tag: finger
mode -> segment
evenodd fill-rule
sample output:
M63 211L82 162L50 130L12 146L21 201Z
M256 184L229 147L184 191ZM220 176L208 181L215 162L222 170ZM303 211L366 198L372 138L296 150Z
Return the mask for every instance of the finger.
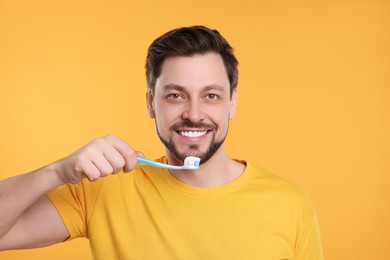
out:
M118 147L118 143L120 145L124 143L124 144L128 146L127 144L118 138L114 136L109 135L101 139L99 143L98 144L101 151L106 159L110 164L112 168L113 169L111 173L116 173L120 171L125 166L126 162L125 158L123 156L120 152L116 147ZM132 148L129 145L130 149Z
M113 168L104 155L104 154L108 150L113 149L107 143L107 142L100 138L94 140L89 146L84 149L82 158L83 160L92 162L98 170L99 172L99 176L105 176L110 174L114 171Z
M110 146L104 150L104 156L111 166L112 168L112 173L117 173L122 170L126 163L125 159L123 157L114 147Z
M144 158L145 157L143 153L139 151L135 151L135 152L138 158L139 157Z
M124 172L128 172L135 168L135 166L138 162L136 161L134 165L132 164L127 164L124 168ZM141 157L139 158L143 158L145 157L143 153L139 151L134 151L135 155L136 153L136 158Z
M90 181L95 181L101 177L100 171L99 170L92 161L89 161L84 163L80 166L82 171L86 178Z
M114 170L112 166L103 155L99 157L101 158L96 158L92 160L92 163L95 165L99 172L100 176L106 176L112 173L113 173Z
M122 140L112 135L109 135L103 138L107 140L107 141L111 143L114 148L119 152L125 161L124 169L122 169L126 172L130 171L134 168L137 163L137 154L132 147Z
M110 135L111 136L107 136L100 138L96 138L89 146L86 152L87 156L93 161L97 168L101 171L101 175L104 176L114 173L119 172L123 168L125 164L125 160L121 154L117 150L114 145L122 140L114 136Z
M129 172L135 168L138 162L137 161L137 157L144 157L143 153L137 151L131 150L132 151L128 151L126 155L124 156L126 163L124 169L123 167L124 172Z

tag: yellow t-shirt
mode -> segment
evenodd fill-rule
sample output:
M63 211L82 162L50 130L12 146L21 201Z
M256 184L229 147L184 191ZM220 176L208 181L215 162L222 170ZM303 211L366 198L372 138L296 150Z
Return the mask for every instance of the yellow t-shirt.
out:
M97 260L118 259L151 259L210 260L227 259L248 260L252 259L263 260L283 259L308 260L323 259L319 230L315 209L306 194L294 185L247 162L246 169L240 178L223 186L208 188L192 187L177 180L166 169L159 169L144 165L138 165L131 173L121 173L100 179L95 182L83 181L76 185L64 185L46 194L59 212L70 234L70 239L84 237L89 238L93 257Z

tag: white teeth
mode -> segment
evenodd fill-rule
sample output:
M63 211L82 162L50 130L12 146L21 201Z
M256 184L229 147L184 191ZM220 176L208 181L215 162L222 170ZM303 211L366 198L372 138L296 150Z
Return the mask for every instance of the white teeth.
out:
M179 131L180 135L192 138L199 137L204 135L208 132L206 131L195 132L191 131L180 131L180 133Z

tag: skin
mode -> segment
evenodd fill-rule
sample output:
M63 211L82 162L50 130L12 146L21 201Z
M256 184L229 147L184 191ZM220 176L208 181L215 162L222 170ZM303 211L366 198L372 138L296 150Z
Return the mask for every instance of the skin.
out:
M214 53L208 53L203 55L196 55L188 57L180 56L169 57L163 62L161 76L157 79L154 94L150 89L147 94L147 104L149 116L155 119L158 132L161 139L170 140L174 143L179 153L185 156L197 156L202 158L206 153L211 143L225 140L228 130L229 120L233 119L236 113L237 95L236 89L230 96L230 85L221 55ZM170 171L174 176L181 181L190 185L202 187L219 186L238 178L244 170L244 166L229 158L225 151L224 142L207 162L203 163L199 171ZM183 164L182 159L167 148L166 150L167 157L169 163L177 165ZM201 133L207 131L205 135L193 138L179 134L186 131L197 132ZM200 127L174 127L184 121L205 125ZM197 149L190 149L196 145ZM216 172L220 175L212 174Z
M116 173L122 170L129 171L135 167L137 156L143 156L142 153L136 151L126 143L113 135L109 135L94 140L67 157L53 163L35 171L0 181L0 233L0 250L20 249L41 247L61 242L68 238L69 234L59 214L53 205L45 195L48 191L67 183L77 183L86 178L93 182L101 177Z
M235 115L237 99L237 91L233 92L230 99L229 81L221 57L213 52L189 57L169 57L163 64L161 76L157 80L154 94L150 89L146 96L147 106L150 117L155 119L159 135L162 139L172 143L176 148L177 154L166 148L167 156L169 163L178 165L183 164L181 156L196 155L206 159L211 143L222 143L209 159L204 161L199 171L171 171L172 175L181 181L193 186L206 187L222 185L238 178L244 170L244 165L233 160L226 155L223 141L227 134L229 122ZM31 248L46 246L64 241L68 238L69 234L60 216L54 206L45 195L48 191L67 183L77 183L86 178L93 182L102 177L122 171L127 172L133 170L137 163L136 158L144 154L135 150L127 143L112 134L104 137L98 138L66 157L35 171L0 181L0 250ZM187 131L196 132L207 131L204 135L194 138L179 134ZM182 121L188 122L183 126Z

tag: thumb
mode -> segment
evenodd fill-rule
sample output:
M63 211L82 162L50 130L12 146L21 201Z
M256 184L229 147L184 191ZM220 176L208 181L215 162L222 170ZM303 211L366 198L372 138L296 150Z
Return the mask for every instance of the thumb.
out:
M143 153L139 151L135 151L135 152L138 158L139 157L144 158L145 157Z
M131 166L130 167L127 163L123 169L124 172L128 172L134 169L136 165L136 164ZM134 151L135 155L138 157L144 158L144 154L142 152L138 151Z

